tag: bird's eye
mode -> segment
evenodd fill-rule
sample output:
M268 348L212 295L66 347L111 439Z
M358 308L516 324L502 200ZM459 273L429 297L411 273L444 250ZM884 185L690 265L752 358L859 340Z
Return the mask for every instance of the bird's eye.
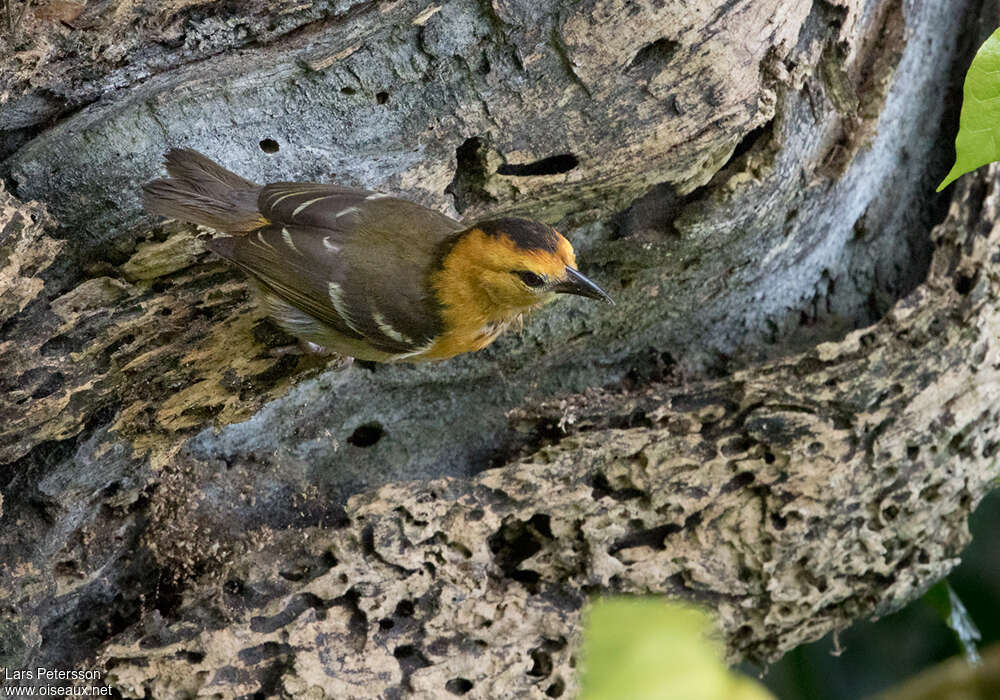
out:
M522 270L520 271L515 271L515 273L527 286L536 288L544 285L545 281L543 277L531 271Z

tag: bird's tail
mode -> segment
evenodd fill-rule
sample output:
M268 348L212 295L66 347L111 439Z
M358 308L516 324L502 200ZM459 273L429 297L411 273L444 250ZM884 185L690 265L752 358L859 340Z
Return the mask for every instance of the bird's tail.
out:
M143 186L145 209L150 213L210 227L221 231L237 233L251 231L269 223L258 210L257 200L262 187L227 170L200 153L190 149L170 149L165 156L165 166L170 177L153 181Z

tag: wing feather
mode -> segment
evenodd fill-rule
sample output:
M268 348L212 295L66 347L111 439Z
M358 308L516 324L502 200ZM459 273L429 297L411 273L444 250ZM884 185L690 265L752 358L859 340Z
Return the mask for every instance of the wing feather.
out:
M272 222L302 226L339 229L344 228L343 223L339 221L346 209L356 208L372 194L370 191L333 185L313 183L275 183L266 186L262 189L258 199L258 207L263 215Z
M345 307L338 309L332 302L329 295L329 282L318 279L318 268L300 253L295 253L288 247L283 232L291 233L287 227L272 225L244 237L218 238L208 242L209 248L256 278L279 297L345 336L358 340L364 337L354 329L350 317L351 311ZM327 276L342 277L343 273L335 259L326 261Z

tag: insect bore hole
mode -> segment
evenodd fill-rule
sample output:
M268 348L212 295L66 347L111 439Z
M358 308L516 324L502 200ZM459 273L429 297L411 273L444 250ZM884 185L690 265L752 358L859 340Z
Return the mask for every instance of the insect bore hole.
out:
M378 422L371 422L357 427L348 438L347 442L352 445L359 447L370 447L376 444L385 434L384 428Z

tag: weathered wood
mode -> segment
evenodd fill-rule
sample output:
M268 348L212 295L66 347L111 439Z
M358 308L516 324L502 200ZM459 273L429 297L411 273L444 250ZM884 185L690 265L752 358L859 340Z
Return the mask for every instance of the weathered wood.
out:
M968 179L941 201L930 200L950 77L936 68L966 50L953 39L974 15L978 2L881 0L639 3L397 3L246 5L110 3L56 27L29 15L32 41L2 59L10 97L0 119L9 155L3 166L18 197L0 189L0 553L0 662L8 666L69 665L98 656L124 696L195 693L437 697L466 688L468 698L571 696L580 607L588 593L668 592L715 607L732 654L767 659L860 617L899 606L953 566L967 536L965 518L997 473L995 438L998 197L991 173ZM281 350L289 341L252 305L242 278L204 252L196 231L174 225L150 227L137 209L137 184L155 173L166 145L194 145L252 179L329 178L395 191L449 211L526 211L557 222L576 244L585 269L616 294L613 310L563 303L531 318L527 331L482 354L435 366L334 369ZM72 61L57 47L68 40L93 49ZM132 34L110 21L144 13Z
M137 696L209 689L234 696L253 691L273 672L283 690L294 695L322 690L328 697L368 697L409 688L419 697L441 697L450 680L469 679L474 697L543 697L564 688L571 697L580 608L588 591L661 592L703 602L716 610L732 654L769 659L864 615L885 613L910 600L952 568L967 540L966 515L1000 473L996 457L1000 383L1000 263L993 254L1000 242L1000 194L992 184L984 201L981 177L962 183L948 218L935 232L936 253L930 277L878 324L784 361L684 387L654 384L635 391L584 395L519 412L512 418L526 430L554 424L558 440L521 461L472 479L391 485L351 500L342 524L273 533L186 587L184 600L170 625L153 615L105 648L115 682ZM216 538L192 531L188 562L204 561L198 550ZM149 542L177 549L178 531L149 534ZM206 614L229 623L208 630L198 622Z

